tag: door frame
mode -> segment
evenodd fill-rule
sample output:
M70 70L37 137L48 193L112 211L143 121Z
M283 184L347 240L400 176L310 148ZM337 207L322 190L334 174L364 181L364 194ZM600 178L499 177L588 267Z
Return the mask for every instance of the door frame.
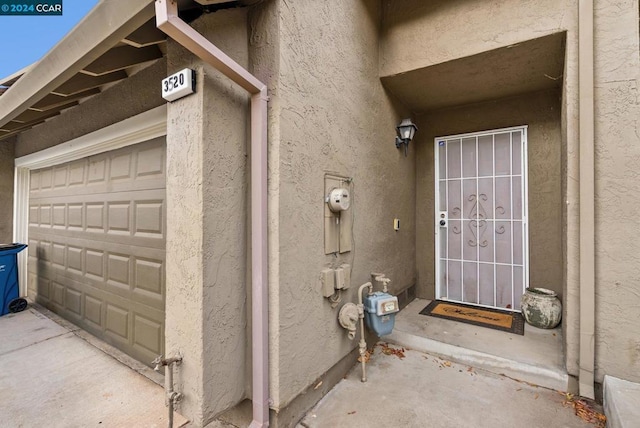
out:
M447 300L446 297L441 296L440 277L441 279L441 269L440 265L441 251L439 239L441 226L439 225L440 207L440 197L439 190L440 174L439 141L443 140L458 139L483 136L516 131L521 131L523 139L521 153L521 169L522 173L521 188L523 203L522 209L523 233L523 291L529 287L529 240L528 195L528 125L522 125L510 127L493 129L460 134L442 136L434 138L434 242L434 253L435 275L434 282L436 299ZM475 306L499 309L515 312L519 310L515 308L515 300L511 308L495 308L497 307L477 303L461 302L467 304ZM494 276L494 291L496 286ZM513 244L513 234L511 238Z
M52 147L17 158L14 162L14 201L13 224L13 242L28 243L30 174L31 170L53 166L94 155L129 146L162 136L167 135L167 108L165 104L132 117ZM20 295L26 298L28 289L27 276L28 249L17 255Z

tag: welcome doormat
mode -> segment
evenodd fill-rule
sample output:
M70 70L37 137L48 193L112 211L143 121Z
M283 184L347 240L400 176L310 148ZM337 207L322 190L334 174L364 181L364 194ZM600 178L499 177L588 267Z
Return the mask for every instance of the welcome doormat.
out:
M517 312L509 312L496 309L479 307L439 300L433 300L419 313L422 314L442 318L494 329L521 335L524 335L524 319L521 313Z

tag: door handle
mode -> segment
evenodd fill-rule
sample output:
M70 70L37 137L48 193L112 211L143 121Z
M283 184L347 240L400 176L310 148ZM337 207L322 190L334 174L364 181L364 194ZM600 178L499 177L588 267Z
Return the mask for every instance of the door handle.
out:
M445 227L447 226L448 216L447 211L440 211L439 214L439 226L441 227Z

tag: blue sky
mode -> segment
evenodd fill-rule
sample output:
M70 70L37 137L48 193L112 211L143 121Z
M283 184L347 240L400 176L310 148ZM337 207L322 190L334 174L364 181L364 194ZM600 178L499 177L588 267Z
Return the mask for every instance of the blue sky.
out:
M0 78L8 76L28 65L38 60L56 44L97 4L98 0L63 0L63 16L0 16L0 67Z

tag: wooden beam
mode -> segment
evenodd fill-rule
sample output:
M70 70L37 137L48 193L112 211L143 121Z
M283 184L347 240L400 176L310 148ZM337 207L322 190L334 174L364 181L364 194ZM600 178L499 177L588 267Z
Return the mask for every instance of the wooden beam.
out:
M83 72L90 75L98 76L113 72L118 70L122 70L138 64L157 59L162 57L162 53L156 45L141 48L137 48L129 46L118 47L111 49L93 62L84 68Z
M76 75L52 92L52 94L63 96L68 96L80 93L87 90L101 87L102 85L120 80L126 79L128 74L124 71L117 71L112 73L106 74L99 76L93 76L81 73L76 74Z
M39 121L43 121L48 118L58 115L62 109L55 109L43 112L29 109L22 113L12 120L16 122L20 122L25 124ZM69 105L65 105L65 108L67 108L77 104L77 101L73 101Z
M159 44L165 42L166 38L166 35L156 27L155 17L153 18L122 40L123 43L138 48Z
M92 63L103 54L154 16L154 6L152 0L127 0L125 8L120 1L100 1L82 21L49 52L35 64L26 69L23 76L13 85L11 90L4 93L0 105L0 127L18 115L75 75L87 65Z
M67 97L51 94L46 96L31 107L32 110L41 111L45 111L50 110L56 108L59 110L67 107L75 101L82 99L95 94L100 93L100 89L91 89L86 91Z

